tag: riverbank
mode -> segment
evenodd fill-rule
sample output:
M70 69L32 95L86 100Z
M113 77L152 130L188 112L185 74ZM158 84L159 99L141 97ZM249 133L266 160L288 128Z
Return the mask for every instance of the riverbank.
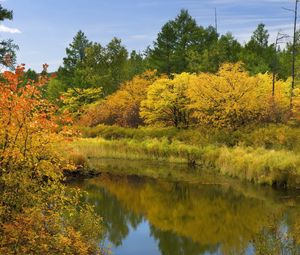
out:
M149 160L155 162L166 162L180 164L186 164L197 170L204 169L255 183L270 185L283 188L296 188L300 187L300 161L298 144L300 129L298 128L285 126L268 126L255 129L244 130L232 132L210 130L210 132L201 130L148 129L129 129L117 127L112 127L100 126L96 128L82 131L85 137L91 136L94 138L82 138L75 140L72 144L74 160L82 161L81 165L88 169L90 159L114 159L137 160Z

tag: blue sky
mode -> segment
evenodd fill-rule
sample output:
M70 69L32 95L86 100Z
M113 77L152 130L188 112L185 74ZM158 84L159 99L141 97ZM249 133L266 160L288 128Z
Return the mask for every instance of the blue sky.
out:
M273 41L279 29L286 33L292 33L293 14L282 9L282 7L294 8L294 0L161 0L0 0L3 7L14 10L14 21L4 21L0 26L0 37L5 38L13 38L20 48L18 55L18 63L26 63L27 67L40 71L43 63L47 63L51 66L48 70L53 71L62 63L62 59L65 55L65 49L79 29L83 30L90 40L105 44L115 36L122 39L123 44L130 50L134 49L142 51L155 40L157 34L163 24L177 15L182 8L188 9L200 25L207 26L214 23L214 8L217 7L218 17L218 27L221 34L230 31L242 43L248 40L258 23L262 22L266 24L271 36L270 40Z

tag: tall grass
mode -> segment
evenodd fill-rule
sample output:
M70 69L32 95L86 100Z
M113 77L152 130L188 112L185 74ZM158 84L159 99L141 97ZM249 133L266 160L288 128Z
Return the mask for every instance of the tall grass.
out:
M236 177L257 183L266 184L283 187L288 186L295 186L300 185L300 157L293 152L283 151L268 150L261 148L256 149L249 147L242 147L228 148L224 147L220 149L219 157L216 162L216 168L222 173L234 177Z
M171 141L166 138L158 139L147 139L143 141L134 139L107 140L100 138L89 139L85 138L74 141L73 146L77 152L88 158L105 158L118 159L141 160L148 160L178 163L187 163L207 169L214 169L222 174L258 183L284 187L291 186L295 187L300 184L300 158L296 153L285 150L268 150L264 148L256 148L241 146L230 147L224 146L207 145L199 146L187 144L176 140Z
M171 127L167 128L147 127L143 127L135 129L116 126L110 126L100 125L96 127L81 127L80 129L84 138L91 138L100 137L108 140L123 139L147 140L155 138L158 139L166 138L170 141L179 141L185 144L200 146L207 145L225 146L229 147L240 146L269 149L282 150L288 150L296 152L300 152L300 128L293 127L285 125L278 125L271 124L263 126L249 126L235 131L223 129L224 130L199 128L195 129L185 129L181 130Z
M200 155L202 154L202 149L196 146L188 145L178 141L169 142L169 140L165 138L161 139L153 138L155 139L148 139L143 141L132 139L106 140L102 138L88 139L87 138L78 140L73 143L73 147L80 153L87 157L102 158L109 158L128 159L143 160L147 159L179 163L183 163L198 160Z
M79 127L79 129L82 133L83 137L87 138L91 138L100 137L107 139L113 139L132 138L136 139L155 138L167 138L169 139L175 136L179 131L178 129L171 127L162 128L158 128L144 127L135 129L133 128L128 128L117 126L99 125L95 127Z

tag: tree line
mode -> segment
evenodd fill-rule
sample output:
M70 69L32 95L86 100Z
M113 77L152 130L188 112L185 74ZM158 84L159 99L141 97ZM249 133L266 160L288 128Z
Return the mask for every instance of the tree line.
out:
M210 26L206 27L199 26L186 9L181 11L176 18L167 22L162 28L152 46L147 48L142 54L132 50L130 54L120 40L114 37L106 46L90 41L82 31L78 32L67 49L63 64L58 70L55 78L50 81L44 95L61 106L61 112L71 113L80 125L94 126L100 124L134 127L141 125L151 125L174 126L180 128L202 125L236 128L254 122L283 122L289 118L290 82L292 55L292 44L288 42L285 48L277 47L276 43L270 43L268 31L264 24L259 24L253 33L249 41L242 45L230 32L220 36L214 27ZM295 97L295 110L297 110L297 98ZM298 40L295 48L299 48Z
M131 51L130 53L118 38L113 38L108 44L104 46L96 42L91 42L83 32L79 31L75 36L72 42L66 50L66 55L63 61L63 65L57 70L57 78L51 81L47 90L47 96L54 101L69 88L101 88L104 95L110 95L118 89L122 83L147 70L155 70L159 73L168 75L177 74L184 72L197 73L203 72L216 73L223 63L235 63L240 61L245 64L245 69L252 75L268 72L274 73L276 79L287 79L291 74L292 52L292 44L288 43L282 49L269 40L269 34L264 24L259 24L253 33L249 41L242 45L230 32L223 35L218 34L215 28L211 26L206 27L200 26L187 10L181 10L177 17L163 25L152 46L147 48L144 52ZM299 39L296 46L299 49Z

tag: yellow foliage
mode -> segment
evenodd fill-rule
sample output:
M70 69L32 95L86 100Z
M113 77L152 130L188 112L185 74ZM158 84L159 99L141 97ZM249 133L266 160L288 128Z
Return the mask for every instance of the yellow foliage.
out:
M217 74L213 74L203 73L197 76L197 80L189 85L188 94L191 100L190 108L193 112L193 116L202 124L218 127L235 128L252 122L276 119L288 111L289 101L289 83L280 80L276 82L275 96L272 98L272 78L270 74L259 74L255 76L250 76L243 68L241 63L235 64L223 64Z
M150 86L149 87L147 93L147 98L143 101L140 114L145 119L145 123L150 124L154 124L159 125L168 126L172 125L176 127L188 127L190 122L190 111L188 107L190 101L186 93L189 87L194 81L196 78L196 76L191 74L185 73L175 75L173 79L163 78L159 79Z
M135 76L132 80L127 82L123 84L119 90L113 94L107 97L105 101L99 103L89 109L85 115L81 119L80 124L88 125L93 126L101 123L108 124L117 124L121 126L136 127L142 123L142 121L139 115L140 105L141 102L146 96L148 86L152 84L157 78L156 71L147 71L142 74Z

